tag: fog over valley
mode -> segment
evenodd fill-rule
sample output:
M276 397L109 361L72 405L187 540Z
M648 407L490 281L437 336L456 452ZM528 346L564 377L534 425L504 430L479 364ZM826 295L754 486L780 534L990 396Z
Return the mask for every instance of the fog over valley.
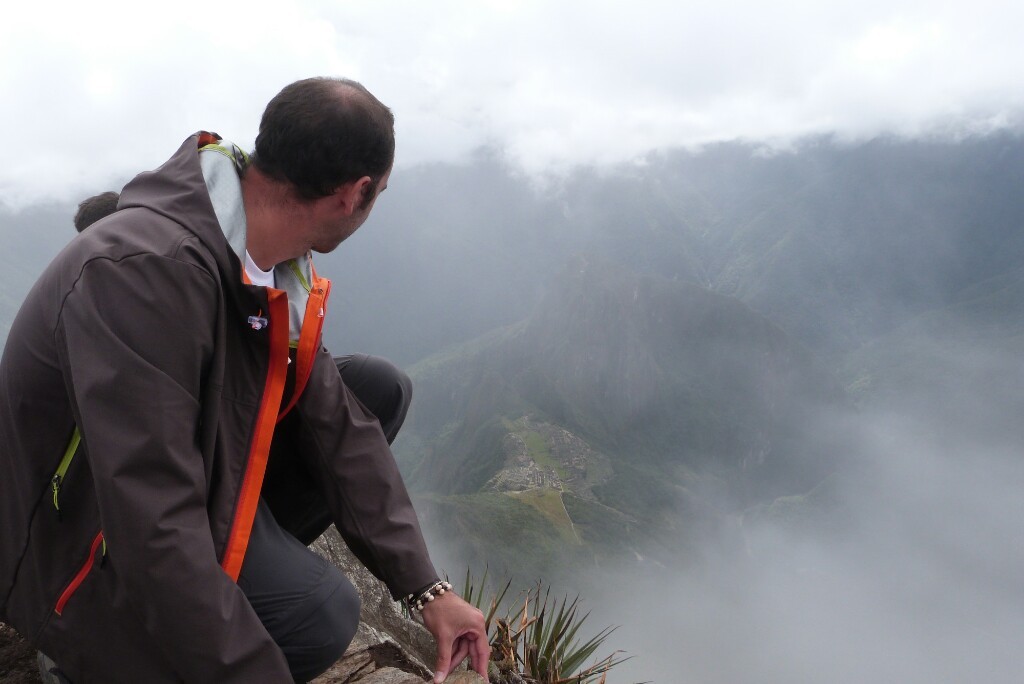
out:
M637 165L582 171L560 183L540 187L484 153L470 166L419 168L395 181L396 193L416 200L383 205L379 222L331 258L345 304L331 331L345 348L377 349L410 365L418 396L397 450L448 567L487 563L528 583L538 575L585 599L592 626L621 625L609 643L636 656L613 673L614 681L709 682L1014 681L1024 662L1017 647L1024 632L1024 505L1021 498L1024 395L1024 205L1016 188L1024 174L1024 145L1017 134L1005 133L956 142L881 138L859 145L812 138L790 153L764 155L755 144L722 144L697 153L666 150Z

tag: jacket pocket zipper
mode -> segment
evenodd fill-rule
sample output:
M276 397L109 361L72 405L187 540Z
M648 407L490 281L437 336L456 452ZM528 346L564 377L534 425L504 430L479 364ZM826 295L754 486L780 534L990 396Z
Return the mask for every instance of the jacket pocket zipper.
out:
M69 600L85 580L94 565L96 552L102 543L103 547L103 557L101 560L101 566L106 554L106 546L102 531L100 531L94 539L91 545L88 558L70 582L63 591L57 601L54 611L60 617L66 605Z
M66 448L65 452L51 481L53 496L53 504L60 520L61 514L59 504L59 493L63 483L64 479L81 441L81 434L77 426L76 426Z

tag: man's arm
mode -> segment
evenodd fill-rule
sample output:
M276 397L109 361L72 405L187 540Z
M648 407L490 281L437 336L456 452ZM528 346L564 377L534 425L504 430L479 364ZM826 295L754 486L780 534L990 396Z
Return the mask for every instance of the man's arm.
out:
M438 577L429 557L416 514L387 441L376 418L359 402L340 378L326 350L321 350L314 373L298 406L299 425L297 451L324 485L322 489L340 533L353 552L377 577L385 582L396 600L421 589ZM486 678L489 649L482 612L450 592L429 603L423 610L424 623L437 640L436 681L442 681L453 668L470 655L474 669Z
M291 682L286 662L239 589L218 565L206 507L209 476L198 447L203 374L212 353L219 295L213 276L195 264L144 253L117 261L98 259L89 262L63 306L56 336L66 371L75 415L86 444L109 560L122 580L130 606L181 677L186 682Z
M341 379L329 354L322 348L317 355L313 371L294 413L289 419L292 423L295 455L302 458L318 482L339 531L351 550L368 569L386 584L396 600L423 587L438 577L425 546L417 517L396 463L377 420L355 397Z

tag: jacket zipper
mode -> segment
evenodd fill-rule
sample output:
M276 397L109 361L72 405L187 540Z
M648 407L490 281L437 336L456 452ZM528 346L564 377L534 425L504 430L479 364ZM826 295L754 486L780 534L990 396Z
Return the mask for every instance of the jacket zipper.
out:
M268 294L270 346L268 371L247 459L221 565L234 582L238 579L251 532L267 463L273 433L280 407L286 378L288 359L288 327L289 315L287 297L284 291L267 287Z
M80 430L76 426L66 448L65 452L51 481L51 485L53 494L53 504L60 520L61 515L59 503L59 493L67 472L80 444L81 438Z
M96 552L100 545L103 544L103 557L101 560L101 566L105 559L106 553L106 546L102 531L100 531L94 539L91 545L88 558L70 582L63 591L57 601L54 611L60 617L68 601L85 580L94 565Z
M308 380L316 350L320 342L326 303L330 290L330 281L313 273L313 286L308 283L293 262L291 268L309 295L296 351L296 380L290 401L282 408L283 392L286 382L289 341L289 314L287 293L275 288L267 288L271 339L270 361L261 404L257 412L256 423L233 517L221 563L223 569L233 581L237 581L248 545L270 449L270 445L275 425L294 405ZM273 321L286 321L285 325L274 325ZM243 277L247 283L248 278L243 269ZM278 361L284 359L283 365Z
M287 404L281 409L277 419L279 423L294 407L304 390L311 373L317 350L320 344L327 300L329 296L331 283L328 279L320 278L314 274L314 288L307 289L309 295L303 321L303 325L296 348L296 364L294 388Z

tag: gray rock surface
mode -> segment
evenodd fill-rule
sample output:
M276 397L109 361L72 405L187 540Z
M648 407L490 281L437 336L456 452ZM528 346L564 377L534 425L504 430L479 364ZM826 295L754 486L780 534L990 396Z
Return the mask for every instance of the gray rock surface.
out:
M40 679L36 662L36 650L30 647L12 628L0 623L0 681L4 684L39 684Z
M475 672L470 670L460 670L455 672L454 672L446 679L444 684L482 684L485 680Z

